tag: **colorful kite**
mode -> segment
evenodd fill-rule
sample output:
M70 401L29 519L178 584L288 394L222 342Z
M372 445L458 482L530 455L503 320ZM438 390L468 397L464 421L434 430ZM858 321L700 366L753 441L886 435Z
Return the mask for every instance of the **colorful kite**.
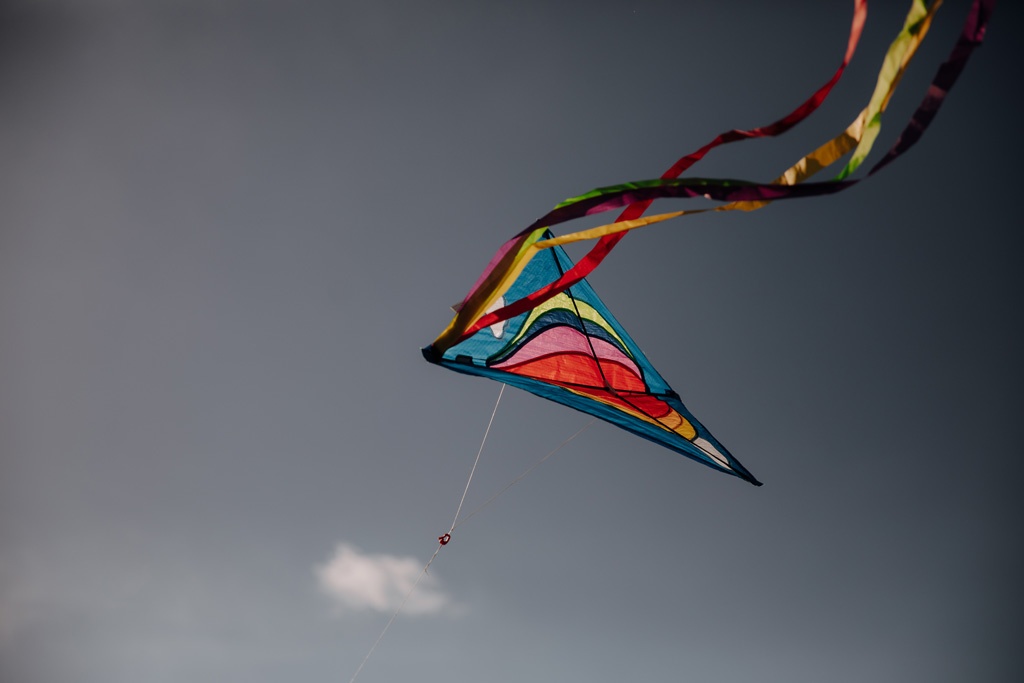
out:
M562 203L503 245L460 305L452 322L422 354L429 361L463 373L489 377L593 415L721 471L761 484L695 419L584 280L630 230L699 212L760 209L775 200L817 196L843 191L861 181L847 179L863 163L879 133L883 113L906 68L927 33L941 1L914 0L903 27L886 54L871 101L845 130L794 164L771 183L679 177L715 147L740 140L781 135L820 107L852 58L866 18L867 0L854 0L854 14L844 59L832 77L793 112L770 125L745 131L730 130L675 163L661 178L600 188ZM914 145L931 121L974 50L981 42L996 0L974 0L950 58L942 64L925 97L894 145L865 177L871 176ZM552 225L622 207L626 208L614 223L557 237L549 231ZM696 198L729 202L715 207L642 217L655 198ZM569 260L561 245L596 238L598 243L575 265ZM802 182L852 152L850 160L834 180L814 183Z
M598 417L722 471L759 483L691 414L584 279L514 320L500 321L448 349L443 355L433 357L431 347L423 350L432 361L459 372L493 378ZM516 299L559 277L573 265L561 247L553 247L531 261L505 295Z

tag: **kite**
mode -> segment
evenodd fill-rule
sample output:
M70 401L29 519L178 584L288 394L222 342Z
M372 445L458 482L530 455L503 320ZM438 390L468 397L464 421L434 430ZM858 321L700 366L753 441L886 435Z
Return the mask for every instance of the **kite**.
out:
M492 378L588 413L718 469L757 483L756 479L695 419L595 293L585 279L513 320L498 322L449 349L445 354L431 360L455 371ZM506 294L514 298L531 292L537 285L555 280L573 265L561 247L554 247L532 260Z
M768 183L720 179L679 177L717 146L742 140L779 136L811 115L825 100L851 60L866 20L868 0L854 0L854 13L843 61L830 79L787 116L760 128L727 131L675 163L659 178L604 187L564 201L502 246L461 303L446 330L421 352L428 361L461 373L491 378L592 415L717 470L760 485L756 478L696 419L594 292L586 278L630 230L700 212L760 209L777 200L820 196L844 191L864 179L849 179L866 159L879 132L883 114L907 66L927 34L941 1L913 0L904 25L886 53L871 100L849 126ZM932 120L975 49L981 43L996 0L973 0L959 37L948 59L941 65L924 98L893 146L863 177L871 177L914 145ZM549 228L563 222L624 207L622 214L612 223L556 237ZM726 202L709 208L642 216L655 199L701 198ZM565 244L596 238L595 246L575 265L562 248ZM851 159L834 179L817 182L804 181L849 154Z

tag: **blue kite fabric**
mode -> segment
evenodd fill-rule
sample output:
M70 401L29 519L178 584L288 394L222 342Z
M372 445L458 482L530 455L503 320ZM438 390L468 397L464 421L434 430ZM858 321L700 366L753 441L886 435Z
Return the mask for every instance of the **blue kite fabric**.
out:
M462 373L491 378L592 415L720 471L731 474L759 486L753 475L693 416L592 289L585 279L529 311L487 327L440 353L431 345L422 350L427 360ZM529 262L505 294L513 301L557 280L574 265L563 249L557 246L545 250ZM506 305L503 296L493 304L494 308Z

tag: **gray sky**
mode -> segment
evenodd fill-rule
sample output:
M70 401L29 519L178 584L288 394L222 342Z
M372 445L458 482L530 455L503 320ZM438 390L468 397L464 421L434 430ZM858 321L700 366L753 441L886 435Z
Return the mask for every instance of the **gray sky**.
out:
M853 3L657 2L524 3L418 2L44 2L0 4L0 681L15 683L347 681L384 625L403 584L430 556L453 514L500 386L425 364L418 349L434 338L498 245L562 199L601 185L652 177L726 128L763 125L789 111L829 76L841 59ZM760 490L600 423L459 529L359 677L359 681L723 681L941 682L1021 680L1020 439L1024 378L1017 167L1021 4L999 5L988 38L920 145L881 174L843 195L653 227L629 236L590 281L697 417L765 484ZM880 60L909 3L873 2L859 54L828 104L788 136L720 149L695 169L699 175L767 179L848 123L868 100ZM518 391L506 391L465 506L471 510L587 422L586 416ZM948 0L888 113L878 151L889 146L953 43L970 2Z

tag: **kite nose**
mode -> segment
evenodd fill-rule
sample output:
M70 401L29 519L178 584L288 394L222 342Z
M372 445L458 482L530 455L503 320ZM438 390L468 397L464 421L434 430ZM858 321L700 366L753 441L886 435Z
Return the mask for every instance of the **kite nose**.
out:
M422 348L421 352L424 358L430 363L437 364L440 362L442 356L432 344Z

